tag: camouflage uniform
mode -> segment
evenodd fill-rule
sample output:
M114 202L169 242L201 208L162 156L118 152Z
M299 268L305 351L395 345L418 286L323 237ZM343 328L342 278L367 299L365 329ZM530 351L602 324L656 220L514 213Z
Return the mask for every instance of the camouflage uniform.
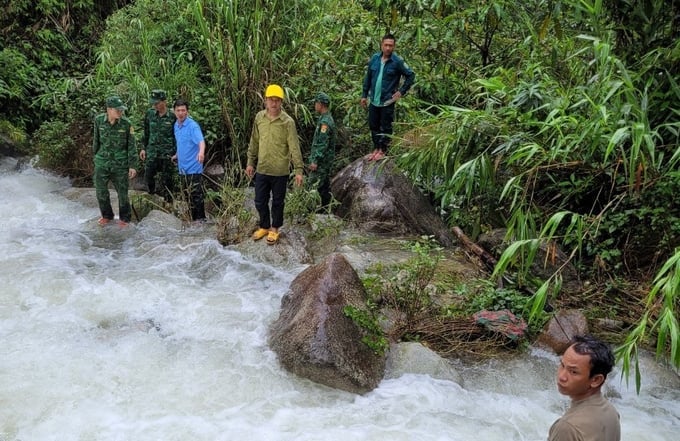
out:
M93 150L94 154L94 180L97 198L102 218L112 220L114 215L111 205L108 183L112 182L119 198L119 217L121 221L130 222L131 218L131 210L128 193L129 180L128 175L129 169L138 169L136 144L132 124L126 117L122 117L113 124L109 123L106 113L95 116L94 123Z
M310 173L309 182L312 187L316 186L321 197L322 206L325 207L331 202L330 182L335 154L336 138L336 130L334 120L329 111L319 116L312 143L309 164L317 163L317 170ZM316 100L328 106L330 102L327 95L321 93L316 96Z
M170 158L176 153L176 145L173 128L176 118L174 112L169 108L163 116L154 109L148 109L144 118L144 131L140 147L146 151L145 178L150 194L161 194L168 203L172 200L172 195L175 191L175 178L177 168ZM152 101L161 99L165 100L165 91L154 90L151 97ZM161 188L159 193L156 192L156 177L157 173L160 177Z

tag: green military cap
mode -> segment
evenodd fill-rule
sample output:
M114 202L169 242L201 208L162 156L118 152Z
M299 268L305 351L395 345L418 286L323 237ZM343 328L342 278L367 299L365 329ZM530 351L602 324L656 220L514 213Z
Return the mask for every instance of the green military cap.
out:
M111 96L106 99L106 107L109 108L114 108L118 110L123 111L127 109L120 97L116 96Z
M327 94L323 92L319 92L315 97L315 102L319 102L326 105L330 105L330 98Z
M156 89L151 92L150 100L150 104L155 104L159 102L160 101L165 101L167 97L166 96L166 92L163 90Z

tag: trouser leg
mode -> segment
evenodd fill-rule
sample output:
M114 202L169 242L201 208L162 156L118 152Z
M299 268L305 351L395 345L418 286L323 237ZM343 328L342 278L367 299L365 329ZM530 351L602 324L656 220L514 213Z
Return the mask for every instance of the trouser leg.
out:
M149 194L156 194L156 175L158 171L158 159L154 156L147 157L145 168L145 179L148 189Z
M190 212L191 220L201 220L206 218L204 203L204 194L202 182L202 175L199 174L182 175L183 192L186 194Z
M383 151L385 153L387 152L393 132L393 124L395 112L395 104L391 104L391 105L380 108L380 133L378 141L378 149Z
M109 176L108 170L99 166L95 166L94 177L94 182L96 191L96 195L102 218L108 219L110 220L114 218L113 210L111 205L110 196L108 188Z
M271 217L269 203L271 188L270 176L255 173L255 204L259 217L259 228L269 229L271 226Z
M119 204L119 217L121 221L127 222L131 222L132 213L128 195L129 183L128 168L121 168L114 171L113 184L118 196Z
M159 192L164 198L166 202L172 202L172 196L175 191L175 176L177 168L172 162L169 155L166 157L160 158L160 180L162 187Z
M381 123L380 114L380 108L373 105L369 105L368 112L368 123L371 134L371 137L374 148L377 149L380 144Z
M319 179L318 191L321 198L321 205L323 208L328 207L331 201L330 182L330 177L327 175L321 175Z
M285 199L288 180L288 176L273 176L272 179L271 192L272 190L272 205L271 209L272 221L272 228L278 228L283 225Z

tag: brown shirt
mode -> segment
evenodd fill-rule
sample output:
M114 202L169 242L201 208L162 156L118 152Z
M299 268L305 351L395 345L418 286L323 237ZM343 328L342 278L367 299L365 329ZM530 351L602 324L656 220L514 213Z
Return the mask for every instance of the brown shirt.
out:
M562 417L554 422L550 429L548 441L621 441L619 414L611 403L599 393L582 400L572 402L570 407Z

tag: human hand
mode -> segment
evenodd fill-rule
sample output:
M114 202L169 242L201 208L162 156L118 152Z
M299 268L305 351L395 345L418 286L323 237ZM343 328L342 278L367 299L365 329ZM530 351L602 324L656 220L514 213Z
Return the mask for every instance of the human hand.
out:
M395 101L399 100L402 96L401 92L398 89L392 96L392 100Z
M139 153L139 156L142 161L144 161L146 158L146 152L143 148Z
M318 167L319 166L315 163L313 163L309 165L310 172L311 171L316 171Z
M361 99L360 103L363 108L366 108L367 106L367 98L361 98Z
M137 175L137 171L135 169L131 168L130 168L128 172L128 175L129 179L133 179Z
M303 183L303 176L300 174L299 174L295 176L295 184L299 187L301 187Z
M202 164L204 163L204 154L200 152L199 152L197 156L197 161Z
M247 176L251 179L253 178L254 174L254 167L250 165L248 166L247 166L245 171Z

